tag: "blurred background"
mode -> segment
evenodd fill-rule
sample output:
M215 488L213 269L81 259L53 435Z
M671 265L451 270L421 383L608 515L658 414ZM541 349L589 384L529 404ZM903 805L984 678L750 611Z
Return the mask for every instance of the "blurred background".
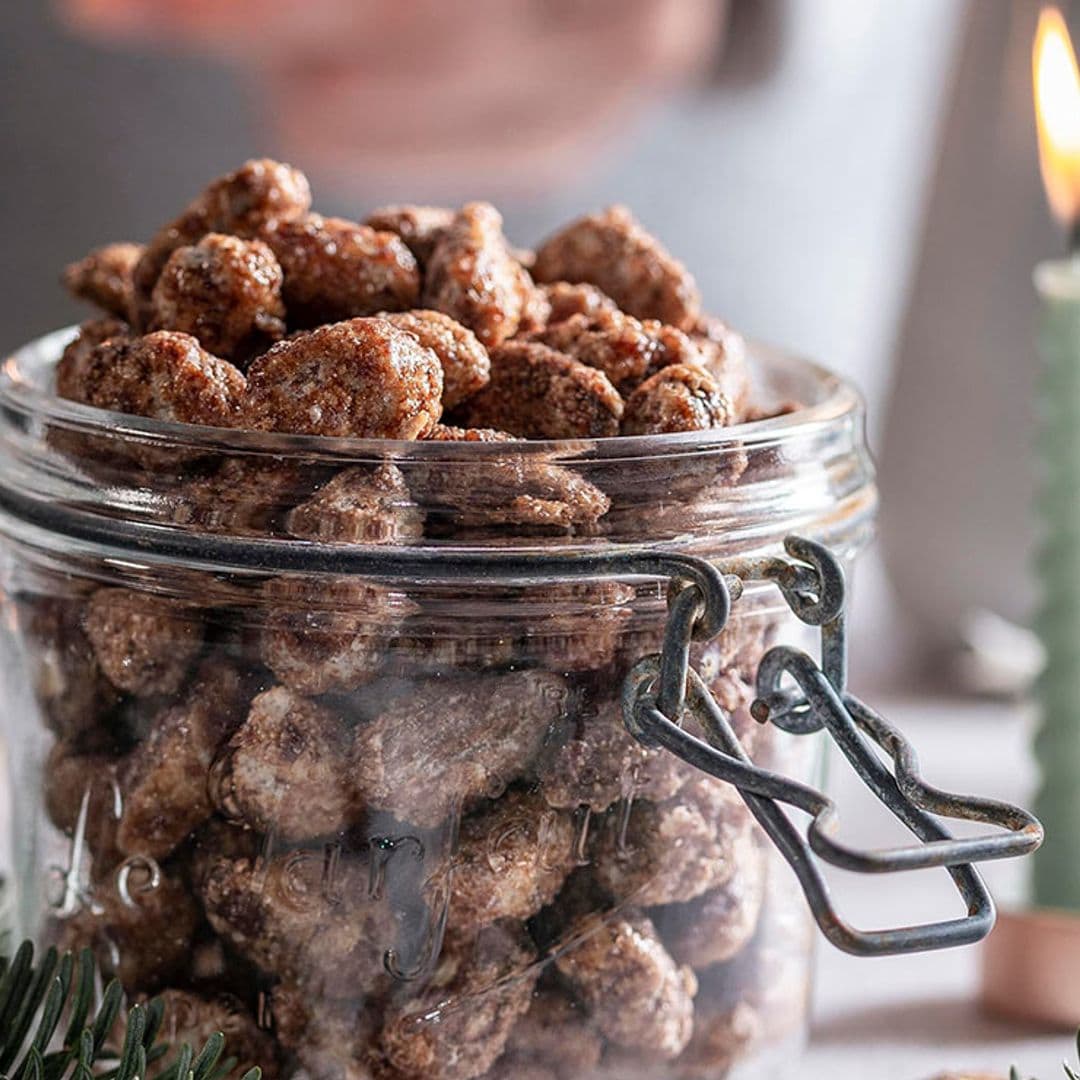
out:
M304 0L11 0L0 5L0 239L0 351L85 315L57 285L60 266L108 240L144 240L213 177L256 155L290 159L312 177L318 210L358 218L380 203L491 199L503 209L510 239L526 247L581 211L623 201L697 274L708 308L748 334L811 356L853 378L866 394L882 492L881 538L858 580L855 682L919 741L928 774L943 783L1022 799L1031 785L1025 711L981 699L1022 697L1041 660L1025 626L1032 618L1034 325L1033 265L1066 247L1044 205L1036 149L1029 57L1040 4L1032 0ZM973 951L863 962L825 951L815 1039L803 1075L916 1079L948 1061L1006 1067L1010 1060L1059 1076L1064 1039L1037 1041L975 1013ZM874 880L850 894L857 920L877 924L938 913L949 886L890 891ZM854 793L854 780L839 780L840 805Z
M509 236L526 246L583 209L623 200L697 273L708 307L751 335L813 356L856 379L867 396L883 491L881 561L861 574L859 603L866 643L855 663L862 684L1013 688L1031 673L1030 645L994 617L1023 622L1033 605L1025 568L1030 534L1029 418L1034 261L1061 248L1040 193L1030 95L1029 48L1039 5L943 0L474 0L463 4L386 0L16 0L0 6L0 125L5 153L0 170L0 347L5 349L82 315L56 285L60 265L112 239L145 239L207 180L255 154L293 159L313 177L317 208L353 217L382 202L490 198L504 208Z

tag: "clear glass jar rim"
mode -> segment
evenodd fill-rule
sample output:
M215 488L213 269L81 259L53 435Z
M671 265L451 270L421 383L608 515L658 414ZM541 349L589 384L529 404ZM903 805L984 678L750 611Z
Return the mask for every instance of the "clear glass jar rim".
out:
M326 437L210 427L140 417L91 407L61 398L43 385L43 377L79 328L72 326L47 334L20 347L6 359L0 372L0 408L67 430L187 448L338 461L365 460L401 454L420 459L468 462L506 454L506 443L420 441ZM803 377L817 391L817 401L802 402L797 410L720 429L639 436L570 440L524 440L514 443L514 454L578 457L586 453L592 460L654 458L678 454L720 451L799 439L863 411L861 395L851 382L823 366L787 351L751 340L747 348L753 363L774 372Z

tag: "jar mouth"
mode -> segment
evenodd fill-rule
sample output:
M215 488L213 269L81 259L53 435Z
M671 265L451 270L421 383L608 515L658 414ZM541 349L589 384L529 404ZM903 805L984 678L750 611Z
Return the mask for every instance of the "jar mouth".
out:
M220 428L140 417L89 406L58 397L52 389L53 370L61 352L79 331L76 325L47 334L15 350L0 367L0 407L9 415L86 435L98 433L191 451L227 452L332 461L370 461L400 456L464 462L505 455L506 443L346 438ZM703 431L566 440L524 440L513 442L514 454L632 459L721 450L725 447L768 444L801 437L863 410L862 396L851 382L817 363L761 342L746 342L756 400L766 409L792 400L799 408L776 416Z
M536 577L538 565L580 556L596 559L597 575L613 574L604 558L635 548L720 559L776 551L791 532L816 538L852 553L869 540L876 505L873 466L865 445L863 399L849 382L818 365L764 345L751 345L748 356L756 402L765 409L793 402L799 408L762 420L700 432L558 441L524 440L491 443L349 439L201 427L119 414L59 399L52 390L52 370L75 329L65 329L35 340L12 355L0 370L0 531L50 561L58 552L83 557L90 566L109 559L129 565L176 564L228 574L304 573L457 582L465 571L483 579ZM345 474L391 478L377 493L374 527L326 535L324 488Z

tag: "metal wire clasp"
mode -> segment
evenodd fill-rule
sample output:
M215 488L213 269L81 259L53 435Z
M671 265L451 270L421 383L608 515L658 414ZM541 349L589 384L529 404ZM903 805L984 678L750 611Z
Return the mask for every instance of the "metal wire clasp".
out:
M630 672L623 687L623 712L627 729L645 746L662 747L717 778L732 783L795 872L820 929L835 946L857 955L881 955L942 948L978 941L990 931L996 918L993 902L973 863L1030 853L1042 843L1043 827L1030 813L1007 803L941 791L922 780L916 753L903 734L846 690L845 582L841 563L826 547L809 540L791 537L784 543L788 558L770 557L724 564L719 571L673 582L669 595L669 614L661 653L642 659ZM769 649L759 664L752 715L796 735L826 730L880 802L918 838L917 844L860 851L835 840L840 818L834 801L813 787L755 765L744 750L725 713L689 661L692 639L713 637L722 628L746 581L773 581L801 621L821 628L821 664L803 652L783 645ZM967 907L967 916L923 925L868 931L853 928L838 915L815 857L857 873L885 873L931 867L946 867ZM943 826L938 817L982 822L1004 830L957 839ZM796 807L812 817L804 838L780 804ZM706 738L699 739L681 727L688 709L701 726ZM892 759L890 771L878 751Z

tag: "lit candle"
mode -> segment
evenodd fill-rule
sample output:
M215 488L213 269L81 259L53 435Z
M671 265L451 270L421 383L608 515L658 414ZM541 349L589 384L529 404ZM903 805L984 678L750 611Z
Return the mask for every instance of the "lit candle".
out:
M1036 906L1080 910L1080 257L1077 253L1080 219L1080 74L1064 20L1056 9L1042 11L1034 47L1033 70L1041 171L1054 215L1070 229L1072 256L1037 266L1034 280L1041 304L1038 344L1041 366L1038 406L1039 491L1038 510L1042 529L1037 568L1042 597L1035 625L1045 649L1046 661L1038 689L1041 722L1034 749L1041 772L1041 786L1034 810L1046 827L1046 841L1034 860L1033 899Z
M993 1012L1074 1031L1080 1023L1080 74L1064 20L1056 9L1045 9L1040 16L1032 57L1041 169L1053 213L1070 232L1071 256L1038 265L1034 281L1040 302L1038 349L1041 363L1038 398L1038 514L1041 530L1037 568L1041 597L1035 624L1045 650L1045 665L1036 691L1041 719L1033 750L1042 774L1034 810L1045 827L1045 843L1034 856L1031 904L1025 909L1002 912L983 954L982 1001Z

